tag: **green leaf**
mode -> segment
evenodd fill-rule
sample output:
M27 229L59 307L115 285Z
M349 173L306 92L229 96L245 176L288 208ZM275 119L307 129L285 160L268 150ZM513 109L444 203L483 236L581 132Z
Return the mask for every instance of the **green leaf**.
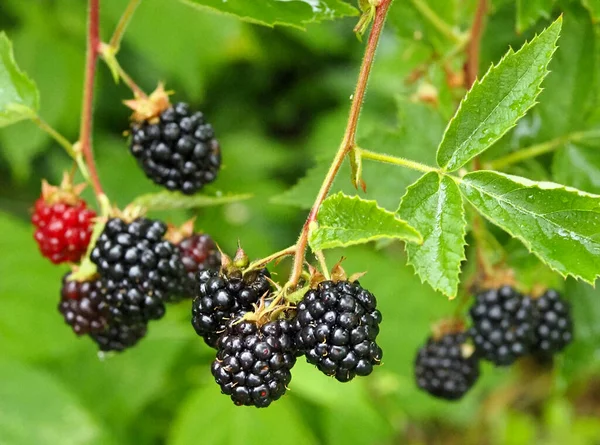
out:
M51 445L104 444L113 442L102 433L102 429L83 408L75 397L49 375L14 361L7 361L3 359L0 363L0 429L0 443L5 444L34 445Z
M235 406L228 396L221 394L217 386L212 383L208 386L199 389L183 404L179 413L173 424L168 443L170 445L185 445L197 443L200 437L200 442L213 445L278 445L286 443L302 445L308 445L317 443L311 432L303 422L289 395L277 401L267 409L258 409Z
M592 283L600 273L600 196L586 193L579 190L548 182L535 182L519 177L488 171L478 171L465 175L460 185L461 190L466 198L489 220L523 242L526 247L552 268L564 276L571 275Z
M0 127L6 126L24 119L32 117L39 108L39 101L38 92L34 82L29 79L26 74L19 69L14 58L12 44L4 32L0 32Z
M461 263L465 258L465 243L466 223L461 195L457 185L451 178L432 172L425 175L409 188L403 198L398 211L398 215L414 227L418 227L423 237L423 245L406 244L406 249L408 256L408 263L412 265L423 282L427 282L435 289L450 297L456 296L458 288Z
M358 11L345 1L337 0L264 0L260 2L241 0L229 0L225 2L221 0L181 0L187 4L194 7L236 16L243 20L253 23L268 26L282 25L303 28L310 23L334 19L340 17L357 15Z
M439 166L450 171L456 170L484 151L514 126L536 102L536 98L541 91L540 85L548 72L547 66L553 55L562 24L561 16L554 23L529 43L524 44L516 54L511 48L497 65L492 67L481 80L476 82L461 103L455 115L448 125L437 152L437 161Z
M422 242L422 237L415 229L392 213L378 206L376 201L364 200L357 196L348 196L338 192L324 201L319 211L317 219L318 227L311 231L309 242L312 250L319 250L365 243L384 238L400 239L418 243Z
M536 23L541 18L549 19L556 0L517 0L517 31L520 33Z
M251 198L252 194L224 195L221 196L217 195L213 196L200 194L190 195L185 195L178 192L163 191L156 193L148 194L140 196L133 201L133 204L143 207L150 210L164 210L187 209L225 204L245 200Z

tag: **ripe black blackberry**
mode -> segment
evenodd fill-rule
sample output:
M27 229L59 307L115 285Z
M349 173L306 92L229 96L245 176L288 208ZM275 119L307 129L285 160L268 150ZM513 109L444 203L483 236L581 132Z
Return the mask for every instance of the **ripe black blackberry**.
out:
M147 334L147 324L144 322L113 322L109 323L105 330L100 333L90 334L91 338L96 342L100 351L122 351L133 346Z
M193 297L196 292L198 274L205 270L218 270L221 264L221 256L214 241L209 235L197 233L183 239L178 245L181 255L181 259L187 275L184 297Z
M309 290L297 307L296 323L298 331L297 336L297 343L300 351L305 354L308 362L315 365L324 373L344 382L351 380L357 375L365 376L371 373L374 365L380 364L383 352L376 342L382 315L376 308L376 297L360 286L358 282L340 281L336 283L329 281L324 281L318 285L317 289Z
M536 312L533 301L528 297L522 295L511 286L503 286L498 289L491 289L483 291L476 296L476 301L470 309L470 313L473 323L471 333L478 354L483 358L492 362L498 366L506 366L511 364L518 358L529 353L534 345L535 341L535 326Z
M226 274L216 270L209 269L201 272L198 277L199 281L198 293L192 303L192 324L198 335L202 336L208 346L216 347L218 338L232 321L247 312L252 310L252 304L257 303L260 298L270 292L271 287L267 278L270 277L268 270L264 269L247 274L242 277L241 272Z
M135 157L148 178L170 190L178 190L186 194L192 194L201 189L205 185L214 181L221 165L221 157L219 144L215 138L212 126L206 123L202 112L190 112L188 104L178 103L160 112L158 119L145 120L141 122L134 122L131 127L132 136L130 146L130 151Z
M541 296L534 300L537 311L537 322L535 328L535 335L536 341L532 349L534 354L544 357L550 357L564 349L573 339L573 324L571 316L570 305L556 290L549 289Z
M62 285L60 293L61 297L58 307L59 312L63 315L65 322L70 325L75 334L79 336L91 333L98 333L104 331L107 324L108 312L107 304L105 300L105 294L98 276L87 281L80 281L70 280L71 273L67 273L63 278Z
M293 327L291 323L285 320L278 320L269 322L259 327L255 323L245 321L231 325L219 339L217 345L218 350L216 358L212 365L211 370L216 382L220 385L222 393L230 396L232 401L237 405L266 407L279 398L284 394L291 379L291 370L296 360L296 349L294 343Z
M415 376L418 387L436 397L448 400L458 400L474 385L479 376L479 360L473 351L468 351L469 347L467 334L463 332L446 334L438 338L430 337L427 341L426 345L419 349L415 361Z
M169 242L162 239L167 227L162 222L143 218L138 218L129 223L117 218L113 218L108 221L91 254L91 259L97 266L107 293L107 300L114 319L119 322L124 320L143 321L160 318L164 313L164 301L169 301L182 292L185 281L185 273L178 249Z

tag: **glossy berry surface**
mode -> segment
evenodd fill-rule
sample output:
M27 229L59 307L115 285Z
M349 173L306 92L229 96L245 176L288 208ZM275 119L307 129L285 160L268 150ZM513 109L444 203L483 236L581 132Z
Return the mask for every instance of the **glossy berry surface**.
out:
M267 279L270 275L266 269L251 273L243 277L239 274L232 276L222 274L218 271L209 269L199 273L198 293L192 304L192 324L198 335L202 336L209 346L215 347L219 336L234 319L253 309L252 304L257 302L270 291L271 287Z
M96 342L100 351L122 351L135 345L147 334L147 324L143 322L116 322L112 321L102 333L90 334L91 338Z
M216 359L212 365L211 370L216 382L220 385L222 392L229 396L236 405L266 407L278 399L286 392L286 388L291 380L291 370L296 360L296 352L292 324L284 319L267 323L259 328L256 324L249 322L243 322L232 325L219 339L217 346L218 350Z
M297 341L300 351L305 354L308 362L317 366L318 369L342 382L349 381L357 375L364 376L371 374L374 366L380 364L383 352L376 342L382 315L376 308L376 297L357 283L325 281L319 284L317 289L309 290L297 307L296 323L298 328Z
M221 264L221 256L213 239L208 234L195 234L185 238L178 244L181 255L181 259L187 275L186 286L184 293L184 297L193 297L196 292L196 288L198 281L198 274L205 270L218 270Z
M473 322L471 333L478 354L483 358L499 366L506 366L511 364L518 358L530 353L535 341L536 310L533 301L529 298L522 295L510 286L503 286L498 289L490 289L477 294L475 302L469 311Z
M573 323L571 315L570 303L564 300L556 290L549 289L541 296L534 300L537 311L537 322L535 328L535 335L536 341L533 350L534 353L548 357L553 355L561 351L573 341Z
M106 328L108 315L107 304L105 300L105 293L102 288L100 280L96 278L89 281L76 281L68 279L71 274L67 274L63 279L60 293L61 297L58 307L59 311L63 316L66 323L70 325L75 334L80 335L103 332Z
M178 248L163 238L167 228L163 222L143 218L139 218L129 223L117 218L113 218L108 221L91 254L91 259L97 266L107 290L107 298L113 318L117 321L129 320L142 321L159 318L164 314L164 302L169 301L181 292L184 285L185 273Z
M73 205L62 202L48 204L43 198L39 198L36 202L31 220L36 228L34 237L43 256L49 259L56 264L67 262L78 262L85 253L89 244L93 227L93 220L96 216L95 212L87 208L86 203L80 199Z
M188 105L184 103L178 103L160 113L157 123L143 122L136 122L132 124L132 133L130 149L148 178L170 190L177 190L187 194L192 194L215 180L221 164L221 157L219 144L215 138L212 126L206 122L201 112L191 112Z
M479 378L479 360L472 352L466 357L464 346L467 342L467 335L463 333L453 333L444 335L438 339L430 337L425 345L419 349L415 361L415 377L418 387L438 398L449 400L457 400L463 397Z

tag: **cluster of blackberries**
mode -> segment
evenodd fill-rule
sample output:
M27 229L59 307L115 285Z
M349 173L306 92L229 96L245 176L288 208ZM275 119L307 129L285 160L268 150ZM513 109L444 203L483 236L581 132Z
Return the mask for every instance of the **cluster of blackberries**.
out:
M59 308L66 321L78 335L88 334L95 340L102 351L122 350L133 345L146 334L148 321L161 318L165 312L165 303L178 301L183 298L191 298L190 289L194 288L195 274L219 263L220 255L214 243L207 235L195 234L182 240L178 245L164 239L168 227L162 222L140 217L129 222L119 218L112 218L108 220L91 253L90 258L97 268L97 276L78 282L71 273L64 277Z
M245 319L244 315L254 309L268 307L271 290L268 271L264 269L247 274L206 271L200 274L199 292L193 303L192 323L197 333L211 346L217 349L216 358L212 365L212 373L222 392L230 397L236 405L265 407L283 395L291 378L291 369L299 356L303 355L322 372L345 383L357 376L366 376L381 362L382 351L376 342L382 315L376 308L376 298L356 282L342 281L326 281L319 283L316 289L309 290L291 314L262 322L251 321L252 317Z
M573 340L573 327L569 303L563 299L557 291L550 289L537 298L527 297L508 285L495 289L489 289L477 294L469 312L472 322L472 327L465 332L451 332L435 337L429 338L426 345L419 350L415 362L415 375L418 387L437 397L452 400L460 399L475 383L479 375L479 359L487 360L498 366L507 366L513 364L517 359L526 355L531 355L542 360L547 360L567 346Z
M203 112L190 112L188 105L180 102L161 111L158 116L140 121L134 120L131 127L131 135L130 150L137 160L147 177L157 184L172 190L180 191L186 194L193 194L215 180L221 164L221 156L219 144L215 138L214 131L210 124L205 122Z

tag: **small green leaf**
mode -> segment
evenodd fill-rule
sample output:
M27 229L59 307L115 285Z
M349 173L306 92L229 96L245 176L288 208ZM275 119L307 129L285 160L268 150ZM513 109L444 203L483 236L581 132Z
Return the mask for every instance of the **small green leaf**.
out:
M534 182L520 177L489 171L478 171L465 175L460 185L461 190L466 198L489 220L523 242L526 247L552 268L564 276L571 275L591 283L600 273L600 196L586 193L579 190L548 182Z
M243 20L253 23L268 26L283 25L304 29L307 24L347 16L353 16L358 14L358 10L342 0L264 0L259 2L244 0L181 0L186 4L194 7L236 16Z
M466 223L461 195L457 185L451 178L433 172L426 174L409 188L403 198L398 211L399 215L414 227L418 227L423 237L423 244L419 246L412 244L406 244L406 249L408 256L408 263L412 265L423 282L427 282L435 289L450 297L456 296L458 288L461 263L465 258L465 243Z
M476 82L461 103L453 119L449 122L437 152L437 161L439 166L450 171L457 170L473 158L487 149L515 125L536 102L537 97L541 91L540 85L548 72L547 66L553 55L562 24L562 16L529 43L524 44L516 54L511 48L496 66L492 66L481 81Z
M549 19L556 0L517 0L517 31L520 33L536 23L541 18Z
M164 210L187 209L225 204L245 200L251 198L252 194L246 194L214 196L198 194L194 195L185 195L178 192L163 191L157 193L147 194L137 197L132 204L140 206L150 210Z
M421 235L405 221L401 220L393 213L378 206L376 201L364 200L357 196L352 197L338 192L324 201L319 211L318 218L318 227L311 231L309 242L312 250L319 250L365 243L384 238L394 238L419 243L423 241Z
M0 127L9 125L24 119L28 119L34 116L39 107L39 96L35 83L26 76L18 67L14 58L12 44L4 32L0 33Z

